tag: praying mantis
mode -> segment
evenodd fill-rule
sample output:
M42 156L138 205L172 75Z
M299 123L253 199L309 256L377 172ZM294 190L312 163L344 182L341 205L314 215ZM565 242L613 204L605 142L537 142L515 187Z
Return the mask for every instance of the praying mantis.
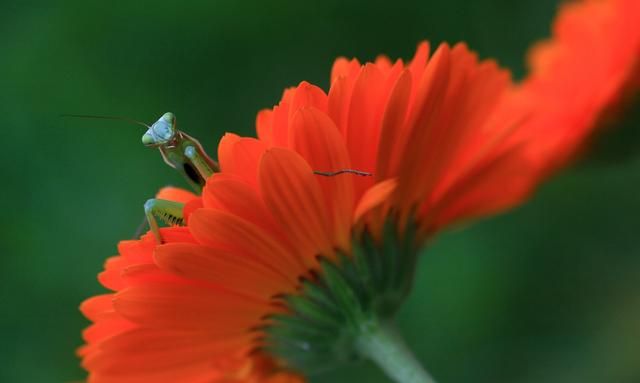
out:
M207 155L199 141L176 128L176 117L170 112L166 112L156 122L149 127L142 137L142 143L148 147L157 147L166 164L180 172L195 191L200 192L208 179L215 172L219 172L219 165ZM183 213L184 204L168 200L152 198L145 202L144 207L145 216L150 229L158 243L163 243L156 217L167 224L181 226L185 224Z
M138 121L126 118L118 117L83 115L63 115L69 117L94 118L124 120L144 126L148 129L141 138L144 146L158 148L165 163L179 172L196 192L200 193L209 177L221 170L218 163L209 157L198 140L177 129L176 118L172 112L166 112L157 121L150 126ZM184 203L162 199L150 198L144 204L144 212L146 221L154 237L159 245L163 242L160 232L159 220L166 224L181 226L186 225L183 213ZM320 171L313 171L315 175L330 177L342 174L352 174L360 176L372 176L372 173L351 169L339 169L335 171L324 172Z

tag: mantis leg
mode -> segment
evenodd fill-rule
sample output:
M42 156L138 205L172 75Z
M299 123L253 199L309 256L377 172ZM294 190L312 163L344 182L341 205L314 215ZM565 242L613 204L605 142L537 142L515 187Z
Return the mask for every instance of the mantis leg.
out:
M184 154L191 162L198 172L202 179L206 181L214 172L209 163L198 151L195 146L189 145L184 148Z
M162 240L159 230L159 226L156 217L166 224L182 226L184 225L183 209L184 205L183 203L160 199L148 199L144 205L145 216L150 229L158 243L161 244Z

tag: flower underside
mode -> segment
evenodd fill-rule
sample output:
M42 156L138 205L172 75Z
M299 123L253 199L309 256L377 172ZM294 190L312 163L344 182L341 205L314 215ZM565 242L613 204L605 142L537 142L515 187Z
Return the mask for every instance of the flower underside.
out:
M359 359L363 356L358 351L356 345L370 323L391 321L410 291L418 257L422 249L422 241L418 240L415 221L405 224L401 233L395 217L387 219L379 236L366 229L353 235L351 252L337 251L336 260L320 259L320 270L312 273L311 277L302 279L298 294L274 297L274 302L287 308L285 313L271 315L267 319L267 324L261 329L265 335L261 348L267 352L282 359L288 368L309 373L330 369L342 363Z

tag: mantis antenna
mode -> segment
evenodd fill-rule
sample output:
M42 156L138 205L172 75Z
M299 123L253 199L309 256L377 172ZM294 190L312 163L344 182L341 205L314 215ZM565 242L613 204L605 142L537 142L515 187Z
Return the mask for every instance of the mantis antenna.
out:
M73 114L62 114L61 117L81 118L90 119L98 119L115 120L119 120L128 122L142 126L146 128L150 128L150 126L140 121L126 117L116 116L89 115Z
M360 176L373 176L373 174L369 172L362 171L353 169L342 169L337 171L331 172L313 171L314 174L327 177L330 177L342 174L352 174Z

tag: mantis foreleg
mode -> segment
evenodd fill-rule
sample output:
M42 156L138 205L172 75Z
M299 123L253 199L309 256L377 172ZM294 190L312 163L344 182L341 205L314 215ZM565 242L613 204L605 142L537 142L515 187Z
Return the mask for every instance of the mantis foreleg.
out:
M145 215L150 229L158 243L161 244L162 240L159 230L159 226L156 218L169 225L183 226L185 223L183 215L183 210L184 204L178 202L160 199L148 199L144 205Z

